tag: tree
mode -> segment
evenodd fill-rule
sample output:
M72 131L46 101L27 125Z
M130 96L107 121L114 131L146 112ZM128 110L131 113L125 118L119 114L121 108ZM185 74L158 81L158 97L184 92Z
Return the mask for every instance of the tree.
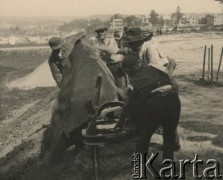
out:
M124 20L124 22L125 22L127 26L131 27L132 26L141 26L142 22L141 19L136 17L137 16L132 15L131 16L127 16Z
M218 2L223 3L223 0L216 0L214 1L220 1Z
M111 16L110 21L114 20L113 19L113 18L118 19L123 19L123 16L120 14L113 14L115 15Z
M123 16L120 14L115 14L114 17L116 19L123 19Z
M134 22L135 26L142 26L142 19L138 18L136 18Z
M161 27L163 27L164 23L164 20L162 16L158 18L158 25Z
M176 10L172 15L172 18L176 19L176 24L177 26L182 18L182 14L183 15L181 12L181 10L179 6L178 6Z
M159 14L157 13L153 10L151 10L150 15L150 19L149 20L153 26L155 26L159 24Z

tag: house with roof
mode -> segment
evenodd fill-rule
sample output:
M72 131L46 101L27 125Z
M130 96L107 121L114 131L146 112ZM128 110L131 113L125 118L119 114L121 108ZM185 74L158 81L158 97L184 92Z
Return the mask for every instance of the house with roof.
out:
M141 15L137 17L141 20L142 23L142 26L146 26L150 25L149 19L150 18L145 15Z
M8 38L4 37L0 37L0 45L10 44L9 43L9 42Z
M164 25L166 27L172 26L176 25L177 20L176 19L171 17L172 16L166 15L164 17L163 15Z
M215 19L213 15L207 15L206 17L207 21L207 25L212 26L210 25L214 25L214 19Z
M199 20L200 19L194 16L189 16L188 19L188 23L191 25L197 25Z

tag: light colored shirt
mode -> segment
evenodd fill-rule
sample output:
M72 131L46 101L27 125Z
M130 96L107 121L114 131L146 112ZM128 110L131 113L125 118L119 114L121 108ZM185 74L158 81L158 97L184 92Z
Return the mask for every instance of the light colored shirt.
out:
M149 65L154 66L154 67L163 71L166 72L166 67L164 65L168 64L169 62L166 56L163 55L159 50L153 41L149 40L151 41L148 41L144 42L139 52L139 56L140 60L142 66L146 66L145 67Z
M117 44L114 38L108 35L106 35L106 37L102 40L98 37L96 37L97 39L98 44L101 49L105 49L106 50L112 54L116 54L117 53L119 49Z
M116 41L115 41L114 37L112 37L108 35L106 35L105 39L101 40L100 38L97 38L98 46L99 49L109 52L111 55L111 57L110 58L116 62L122 61L123 59L123 55L119 54L115 54L119 51L119 48Z

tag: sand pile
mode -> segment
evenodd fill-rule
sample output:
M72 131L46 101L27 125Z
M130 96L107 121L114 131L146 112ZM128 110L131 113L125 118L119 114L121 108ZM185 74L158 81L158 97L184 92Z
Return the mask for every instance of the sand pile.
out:
M7 87L11 88L28 89L32 89L38 87L52 87L56 86L56 84L52 76L47 60L40 65L31 73L26 76L19 79L17 79L13 81L6 84Z

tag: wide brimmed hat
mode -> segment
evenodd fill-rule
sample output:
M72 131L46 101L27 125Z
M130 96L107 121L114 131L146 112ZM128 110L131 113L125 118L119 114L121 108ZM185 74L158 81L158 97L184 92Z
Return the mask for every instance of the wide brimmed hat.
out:
M95 28L95 32L102 31L106 31L108 28L104 25L99 25L99 26Z
M48 42L50 47L54 50L60 49L61 47L62 42L61 38L57 37L52 37L48 40L50 41Z
M137 27L131 27L133 28L128 28L124 41L126 41L128 43L140 41L144 41L152 37L153 35L153 33L151 32L146 32L141 30L141 28Z

